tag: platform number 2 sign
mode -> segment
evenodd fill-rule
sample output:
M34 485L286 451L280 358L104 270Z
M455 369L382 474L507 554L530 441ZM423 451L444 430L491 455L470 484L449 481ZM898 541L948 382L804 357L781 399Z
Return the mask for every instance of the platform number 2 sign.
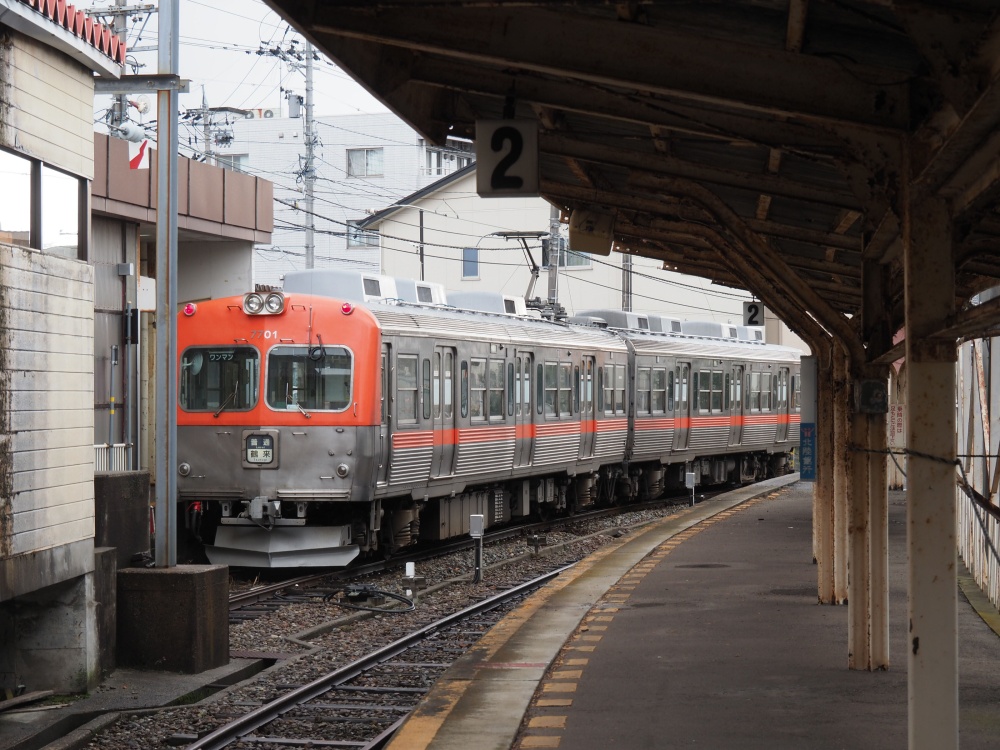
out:
M524 196L537 196L539 183L538 174L538 123L533 120L479 120L476 124L476 153L477 193L483 197Z
M765 322L765 309L763 303L757 301L743 302L743 324L746 326L764 326Z

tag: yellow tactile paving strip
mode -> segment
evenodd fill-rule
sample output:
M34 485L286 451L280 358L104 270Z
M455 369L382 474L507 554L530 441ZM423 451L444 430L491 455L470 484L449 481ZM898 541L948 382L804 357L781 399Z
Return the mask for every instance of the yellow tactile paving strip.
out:
M564 710L572 706L572 695L576 690L589 660L580 656L594 651L621 605L626 604L631 594L650 571L682 543L714 524L781 494L780 490L747 501L733 508L721 512L674 536L659 545L620 579L619 583L611 587L583 619L545 675L525 716L514 750L541 748L558 748L569 717Z

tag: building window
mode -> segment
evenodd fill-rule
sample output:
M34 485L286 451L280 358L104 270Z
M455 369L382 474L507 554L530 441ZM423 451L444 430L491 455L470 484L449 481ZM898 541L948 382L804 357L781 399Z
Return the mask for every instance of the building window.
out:
M348 247L378 247L379 243L379 232L369 229L363 229L359 226L360 222L356 220L347 220L347 233Z
M383 167L383 148L373 148L371 149L348 149L347 154L347 177L363 177L380 176L384 174Z
M463 278L479 278L479 248L463 248Z
M215 158L217 165L225 169L237 172L245 172L248 165L248 154L216 154Z
M591 256L587 253L577 252L570 249L566 238L560 237L555 240L558 247L558 266L562 268L588 268L592 266ZM543 241L542 266L550 266L549 255L552 241Z

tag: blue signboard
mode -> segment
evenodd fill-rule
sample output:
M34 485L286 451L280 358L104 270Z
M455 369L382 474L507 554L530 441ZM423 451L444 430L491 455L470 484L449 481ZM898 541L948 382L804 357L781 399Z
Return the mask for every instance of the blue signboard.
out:
M800 425L800 479L806 481L815 481L816 477L816 428L815 424L809 423L804 423Z

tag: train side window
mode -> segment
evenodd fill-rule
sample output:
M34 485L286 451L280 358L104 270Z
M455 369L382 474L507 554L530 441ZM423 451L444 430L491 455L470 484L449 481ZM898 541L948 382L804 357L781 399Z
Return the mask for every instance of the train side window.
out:
M711 372L707 371L699 371L694 382L694 386L696 390L698 408L700 411L707 412L711 410Z
M792 375L791 394L791 406L793 410L797 412L800 411L801 405L801 377L797 375Z
M723 373L720 371L712 371L711 376L711 411L717 413L722 411L723 403Z
M417 367L418 357L414 355L405 355L399 354L397 358L396 373L396 410L397 422L401 424L412 424L417 422Z
M422 395L423 407L422 411L424 419L431 419L431 366L430 359L424 357L422 365Z
M573 377L574 385L573 410L576 414L580 412L581 381L581 376L580 367L577 365L574 369L574 379Z
M526 417L530 416L531 408L531 356L527 354L524 358L523 377L523 413Z
M381 355L381 424L387 424L387 409L388 379L387 364L388 352L384 348Z
M546 362L544 366L544 413L546 417L553 417L557 416L558 389L558 363Z
M606 413L614 413L614 365L605 365L603 368L603 408Z
M516 357L514 367L516 382L514 387L515 393L515 402L516 416L522 416L522 397L524 394L524 375L522 361L522 357Z
M652 408L652 383L651 368L645 367L637 368L636 403L636 414L647 414L651 412Z
M604 411L604 367L602 366L597 368L597 376L598 380L597 387L597 400L598 398L597 411Z
M451 351L445 352L444 363L444 388L443 397L444 405L443 409L444 419L449 420L453 419L453 390L454 368L454 355Z
M441 369L442 362L441 353L436 351L433 356L432 380L431 391L431 398L433 406L433 415L434 419L440 419L442 414L441 393L442 370Z
M750 375L750 385L748 395L748 410L758 412L761 410L760 397L760 372L752 372Z
M672 369L667 372L667 388L666 392L667 396L667 413L672 413L674 410L674 372Z
M662 368L655 368L651 370L651 382L650 409L652 413L661 414L665 412L667 399L666 392L667 379L666 376L666 370Z
M488 367L489 408L488 417L491 420L502 420L504 417L505 406L504 405L505 385L504 380L504 361L500 359L490 359Z
M460 374L461 383L460 404L461 416L464 418L468 416L469 408L469 369L468 362L463 360L460 366L461 373Z
M558 417L564 417L572 414L573 365L569 363L559 363L559 369L558 392Z
M730 410L731 398L731 393L732 385L730 372L725 372L724 399L724 410L728 412Z
M508 381L507 385L508 395L508 416L514 416L515 399L519 401L519 392L515 378L515 364L512 362L507 365L507 377Z
M618 414L625 414L625 387L626 383L625 374L625 369L624 365L615 365L615 412Z
M486 420L486 359L472 358L470 362L470 374L469 381L470 385L469 410L472 420Z
M545 394L544 390L543 371L543 365L539 363L536 370L536 410L538 414L542 414L543 410L543 405Z
M760 378L761 382L760 387L760 407L761 411L771 411L772 378L771 373L761 373Z

